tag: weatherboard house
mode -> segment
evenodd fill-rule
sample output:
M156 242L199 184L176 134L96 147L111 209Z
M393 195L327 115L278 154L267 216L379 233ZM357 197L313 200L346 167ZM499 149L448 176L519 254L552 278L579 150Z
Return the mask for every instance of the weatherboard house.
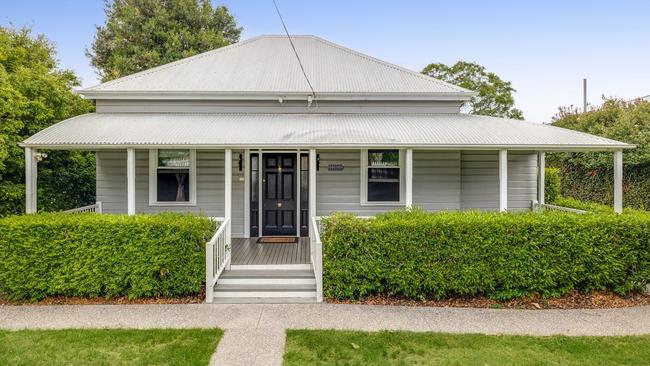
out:
M416 206L426 210L528 210L544 201L544 154L548 151L612 151L615 165L615 210L622 210L622 151L633 146L613 140L538 123L460 113L461 107L476 93L360 53L314 36L291 36L295 51L286 36L261 36L81 90L81 95L96 102L96 112L64 120L28 138L22 144L26 153L26 212L36 212L36 167L40 148L96 151L96 207L104 213L151 213L165 211L202 212L221 221L218 232L206 246L206 301L318 301L322 299L322 263L318 218L339 211L365 216ZM274 243L260 243L260 237Z

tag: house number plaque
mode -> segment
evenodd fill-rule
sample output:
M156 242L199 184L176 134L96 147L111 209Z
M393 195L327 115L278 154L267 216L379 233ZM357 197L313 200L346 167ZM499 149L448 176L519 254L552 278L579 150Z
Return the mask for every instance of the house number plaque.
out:
M333 164L328 164L328 171L343 171L344 169L344 165L339 163L338 164L332 163Z

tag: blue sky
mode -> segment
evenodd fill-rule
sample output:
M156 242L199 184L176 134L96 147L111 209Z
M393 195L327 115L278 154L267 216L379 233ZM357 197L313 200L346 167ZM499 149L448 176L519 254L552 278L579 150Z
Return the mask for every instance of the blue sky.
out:
M292 34L314 34L368 54L418 71L431 62L453 63L459 59L478 62L512 83L517 90L515 97L526 118L535 121L548 121L561 105L582 105L582 78L589 78L589 103L599 104L602 95L628 99L650 94L650 1L509 1L356 1L325 0L319 1L277 0ZM55 42L62 67L73 69L81 78L85 87L96 83L96 77L83 51L91 45L96 25L104 23L103 0L21 0L1 0L0 25L32 26L35 32L42 33ZM283 30L270 0L214 0L214 4L226 4L244 29L242 40L261 34L278 34Z

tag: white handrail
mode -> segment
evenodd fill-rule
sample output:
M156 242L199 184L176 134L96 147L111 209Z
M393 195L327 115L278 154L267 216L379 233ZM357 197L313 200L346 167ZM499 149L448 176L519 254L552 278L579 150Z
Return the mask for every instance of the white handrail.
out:
M63 211L65 213L72 213L70 214L79 213L96 213L101 214L102 212L102 203L103 202L99 201L94 204Z
M323 283L322 250L322 244L320 236L320 232L322 229L322 220L318 217L312 217L310 225L310 247L311 261L316 281L317 293L317 302L323 302Z
M214 296L214 287L220 275L230 266L231 258L231 218L213 218L219 225L215 233L212 237L206 244L206 303L212 303Z
M560 211L568 212L578 214L584 214L588 213L588 211L572 208L560 206L549 204L540 204L535 200L533 201L532 202L532 210L535 212L543 210Z

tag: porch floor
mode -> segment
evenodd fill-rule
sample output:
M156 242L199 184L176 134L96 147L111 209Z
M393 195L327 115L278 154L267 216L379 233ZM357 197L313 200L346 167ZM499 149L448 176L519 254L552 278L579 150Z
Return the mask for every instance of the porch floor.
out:
M271 243L257 244L257 237L251 238L232 238L232 251L231 264L236 265L266 265L289 264L310 264L309 237L300 237L298 243Z

